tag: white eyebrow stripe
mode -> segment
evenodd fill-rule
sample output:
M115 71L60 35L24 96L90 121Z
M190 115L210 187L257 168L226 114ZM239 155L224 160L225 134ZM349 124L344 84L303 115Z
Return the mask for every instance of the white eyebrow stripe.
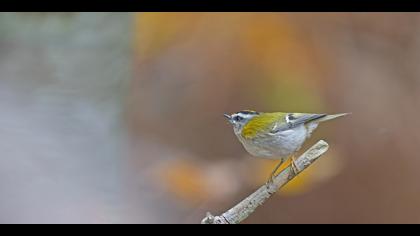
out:
M254 116L254 114L246 114L242 113L239 113L235 114L235 116L239 116L245 119L248 119Z

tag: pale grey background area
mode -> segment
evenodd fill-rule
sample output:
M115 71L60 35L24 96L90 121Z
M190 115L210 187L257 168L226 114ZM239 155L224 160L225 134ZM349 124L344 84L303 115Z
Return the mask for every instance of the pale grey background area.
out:
M122 13L0 13L0 20L0 185L0 223L107 223L153 221L153 216L137 201L134 208L126 198L124 184L124 170L123 163L126 153L124 145L125 132L123 124L123 104L128 82L131 78L132 42L132 14Z

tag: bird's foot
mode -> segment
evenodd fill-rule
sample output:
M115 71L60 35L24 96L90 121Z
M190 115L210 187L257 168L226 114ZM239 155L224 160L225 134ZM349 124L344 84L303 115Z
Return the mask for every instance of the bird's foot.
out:
M270 175L268 181L266 183L267 185L271 185L273 182L276 175L275 175L280 166L283 164L284 160L282 158L279 163L276 166Z
M291 170L292 170L294 175L296 175L300 172L297 166L296 167L295 157L293 156L291 160Z

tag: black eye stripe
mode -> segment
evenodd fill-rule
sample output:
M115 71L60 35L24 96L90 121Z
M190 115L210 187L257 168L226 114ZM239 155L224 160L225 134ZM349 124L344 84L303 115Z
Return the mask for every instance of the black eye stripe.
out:
M238 115L239 116L235 116L234 119L234 120L239 121L243 120L244 118Z

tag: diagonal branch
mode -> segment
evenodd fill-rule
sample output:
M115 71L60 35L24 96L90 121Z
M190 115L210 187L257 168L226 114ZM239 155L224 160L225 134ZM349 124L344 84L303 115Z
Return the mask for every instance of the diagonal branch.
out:
M274 178L273 183L267 183L235 206L219 216L214 216L209 213L208 212L206 217L202 220L201 224L236 224L241 222L251 215L257 207L261 205L271 197L279 189L286 184L301 172L313 163L328 150L329 145L324 140L320 140L303 154L294 162L297 169L297 173L295 173L290 165Z

